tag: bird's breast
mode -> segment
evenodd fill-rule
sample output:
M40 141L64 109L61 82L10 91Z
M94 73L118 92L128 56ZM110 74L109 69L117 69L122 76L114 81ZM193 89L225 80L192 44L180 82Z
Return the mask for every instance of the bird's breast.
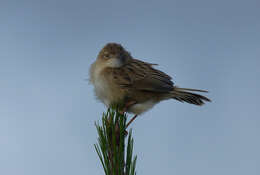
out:
M120 103L124 98L124 94L120 88L110 79L111 73L107 72L105 72L105 69L101 69L97 68L93 71L93 78L92 82L94 86L96 97L100 100L108 107L114 104Z

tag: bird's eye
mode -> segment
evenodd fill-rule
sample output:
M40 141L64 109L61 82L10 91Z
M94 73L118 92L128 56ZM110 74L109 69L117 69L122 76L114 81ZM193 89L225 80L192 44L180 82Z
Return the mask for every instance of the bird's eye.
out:
M104 58L108 59L110 57L109 54L105 54L104 57Z

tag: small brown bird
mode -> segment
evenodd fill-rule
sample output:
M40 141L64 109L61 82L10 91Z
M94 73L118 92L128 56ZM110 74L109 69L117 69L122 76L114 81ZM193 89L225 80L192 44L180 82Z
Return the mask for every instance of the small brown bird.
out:
M191 92L193 91L202 92L206 92L208 91L194 89L180 88L174 85L170 76L159 70L153 67L155 64L144 62L133 58L130 53L123 48L120 44L114 43L107 43L99 53L95 62L91 65L90 74L90 80L94 87L97 98L103 102L108 107L115 105L121 105L125 112L135 113L135 117L127 124L129 125L136 116L148 110L158 103L163 100L174 99L179 101L197 105L203 105L205 101L211 101L207 97L197 94Z

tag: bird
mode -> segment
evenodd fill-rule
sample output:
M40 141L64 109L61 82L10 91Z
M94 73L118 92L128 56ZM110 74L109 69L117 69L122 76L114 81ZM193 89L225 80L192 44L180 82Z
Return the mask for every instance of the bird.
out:
M119 106L124 112L133 113L134 117L128 122L127 127L136 117L150 109L160 102L165 100L174 99L178 101L200 106L207 102L212 101L208 98L195 92L209 92L204 90L185 88L180 88L173 83L171 76L158 69L155 68L156 64L146 62L133 58L131 54L120 44L116 43L107 43L100 51L94 63L90 67L90 81L94 86L95 96L108 107Z

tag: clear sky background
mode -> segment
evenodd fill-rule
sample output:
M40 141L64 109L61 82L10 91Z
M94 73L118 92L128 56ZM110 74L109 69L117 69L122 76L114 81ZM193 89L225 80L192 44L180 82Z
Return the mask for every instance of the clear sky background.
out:
M0 164L0 175L100 175L104 174L93 145L98 140L94 122L100 120L105 107L95 99L92 86L85 79L89 76L88 71L98 52L108 42L119 42L129 50L135 58L154 63L159 63L159 68L172 76L175 83L181 87L207 89L211 92L207 96L214 101L201 107L180 103L174 100L162 102L148 112L138 118L132 126L134 130L135 148L134 152L138 155L137 166L137 174L142 175L174 174L179 175L226 175L260 175L260 118L259 114L260 68L260 1L256 0L194 0L142 1L138 0L126 1L46 0L42 1L24 0L2 0L0 4Z

